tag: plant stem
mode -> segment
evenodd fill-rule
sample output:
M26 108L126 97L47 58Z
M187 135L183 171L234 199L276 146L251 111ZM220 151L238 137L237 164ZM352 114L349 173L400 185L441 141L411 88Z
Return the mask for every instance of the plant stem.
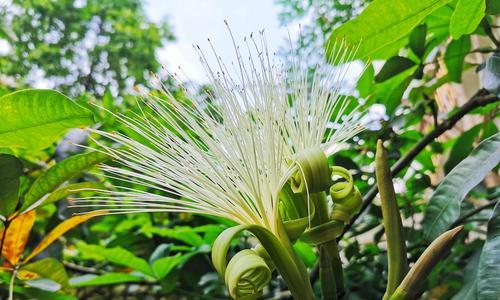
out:
M16 266L13 270L11 280L10 278L9 289L9 300L13 300L14 288L15 279L17 275L17 268Z
M471 211L467 213L455 221L450 227L451 228L455 227L461 224L467 219L470 217L475 215L485 209L489 208L494 207L499 200L494 200L489 203L485 205L478 207Z
M460 120L471 111L479 107L482 107L492 103L498 102L500 100L498 96L490 94L489 92L484 89L480 89L468 102L459 108L453 115L448 118L426 135L405 155L398 160L391 168L392 177L396 175L410 164L421 151L443 133L450 129ZM370 205L373 200L378 193L378 189L376 185L373 185L364 197L362 207L359 213L352 218L350 222L345 227L343 232L338 238L339 241Z

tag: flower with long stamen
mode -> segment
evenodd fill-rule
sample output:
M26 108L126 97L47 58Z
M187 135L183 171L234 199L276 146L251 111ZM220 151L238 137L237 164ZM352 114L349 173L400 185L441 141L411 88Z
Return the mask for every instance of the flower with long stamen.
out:
M340 119L347 103L339 94L339 87L330 84L346 75L342 69L325 74L315 73L312 82L307 82L308 74L301 73L298 68L288 68L267 51L266 40L261 32L258 39L250 37L241 49L233 40L236 56L236 64L226 65L215 52L216 67L209 66L204 52L197 48L214 92L210 102L190 101L176 98L165 89L162 97L145 94L139 102L139 112L132 115L113 114L123 125L134 132L132 136L93 129L89 130L114 142L113 146L94 140L105 152L120 165L106 165L101 168L108 176L130 183L147 187L147 191L130 187L123 187L101 193L93 197L75 200L77 206L105 209L106 214L165 211L214 215L233 220L257 236L268 253L280 253L275 262L293 294L310 300L312 293L305 269L294 254L284 230L279 210L280 193L283 187L297 171L298 165L288 163L295 154L312 147L320 147L326 156L332 154L338 144L346 140L359 131L352 114ZM225 273L225 262L217 271ZM235 288L236 294L245 288ZM339 59L351 52L346 50ZM338 116L333 116L335 111L340 112Z

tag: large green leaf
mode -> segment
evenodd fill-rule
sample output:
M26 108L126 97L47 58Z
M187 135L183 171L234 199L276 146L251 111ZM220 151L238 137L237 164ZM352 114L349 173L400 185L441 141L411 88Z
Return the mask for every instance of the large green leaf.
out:
M12 155L6 154L0 154L0 215L1 215L7 218L10 214L14 212L19 200L18 195L20 181L19 177L23 174L22 169L22 164L19 159Z
M76 194L82 192L79 190L94 189L104 189L105 185L100 182L78 182L80 183L75 183L64 186L54 191L47 196L42 202L40 206L55 202L56 202L71 195ZM90 191L84 191L88 193Z
M451 81L457 82L461 82L461 77L463 69L464 63L464 59L470 50L471 46L470 36L462 36L460 39L451 41L446 50L444 60L445 58L445 64L448 71L448 76Z
M77 246L81 252L81 254L84 258L97 260L102 261L107 261L119 265L128 267L138 271L146 275L154 276L153 271L147 261L141 258L136 256L131 252L120 247L111 248L107 248L97 245L91 245L81 243Z
M69 286L68 276L64 267L60 262L52 258L45 258L38 261L23 266L20 270L21 274L23 273L33 273L43 278L50 279L59 284L64 288L68 288ZM27 276L27 274L24 275Z
M5 95L0 98L0 136L0 147L10 147L23 148L33 150L39 150L48 147L64 133L68 129L90 124L93 122L92 112L80 106L64 95L56 91L50 90L41 90L29 89L19 91Z
M483 247L479 263L477 281L477 300L495 300L499 299L500 293L500 215L500 202L497 202L492 215L488 223L487 238Z
M97 164L102 162L108 158L105 154L95 151L72 156L58 163L50 168L37 178L28 191L25 196L21 211L27 211L33 209L43 203L45 195L53 191L66 181L81 174L86 170Z
M479 124L475 126L463 133L457 138L452 147L447 161L444 166L445 174L449 173L457 164L468 156L472 150L475 142L481 132L483 132L481 135L481 139L487 138L498 132L496 126L493 121L490 121L485 124Z
M96 286L117 284L131 282L137 282L142 280L140 277L124 273L119 273L112 272L101 275L88 275L77 277L71 279L71 286L76 287Z
M499 163L500 159L500 135L498 133L479 144L466 159L461 162L448 174L437 188L431 198L425 212L425 218L423 223L426 240L433 240L448 228L460 216L460 204L470 190L483 180L487 173Z
M458 0L457 4L454 11L449 24L450 29L450 33L454 40L459 39L463 35L472 33L478 26L485 14L486 6L485 0Z
M353 59L363 58L367 58L380 49L399 40L405 36L415 27L421 23L423 19L435 10L451 1L449 0L423 0L419 1L409 0L397 0L391 1L379 0L375 0L356 18L342 25L333 31L328 40L328 44L333 44L336 40L345 39L348 44L356 44L360 43L359 48ZM327 54L330 58L338 49L334 47L327 47L329 51Z

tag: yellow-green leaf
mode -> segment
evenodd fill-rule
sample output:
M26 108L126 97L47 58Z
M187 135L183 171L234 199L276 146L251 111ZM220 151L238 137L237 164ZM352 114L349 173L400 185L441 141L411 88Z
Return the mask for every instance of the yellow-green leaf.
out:
M449 30L451 35L455 40L460 38L462 35L469 34L475 31L485 14L486 8L486 4L485 0L458 0L457 4L451 18L449 26Z
M69 288L69 283L68 276L64 267L62 263L52 258L45 258L40 260L33 263L22 266L20 270L20 275L21 279L26 279L45 278L50 279L59 284L64 288Z
M54 90L45 90L27 89L8 94L0 97L0 135L0 147L8 147L21 148L33 150L40 150L48 147L66 131L71 128L87 125L93 123L93 117L90 111L80 106L64 95Z
M415 27L421 23L423 19L437 9L451 1L449 0L395 0L391 1L381 0L375 0L356 18L342 25L333 31L328 40L326 45L331 45L337 40L343 39L349 44L359 44L359 47L352 59L363 59L371 57L376 52L384 47L402 39ZM327 47L328 52L327 56L331 58L334 53L339 50L335 47ZM392 55L395 53L390 53L387 55Z

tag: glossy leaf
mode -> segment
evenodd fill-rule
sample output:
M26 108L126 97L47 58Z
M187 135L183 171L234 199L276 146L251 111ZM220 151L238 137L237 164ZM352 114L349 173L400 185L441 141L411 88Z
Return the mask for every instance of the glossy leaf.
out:
M62 263L52 258L45 258L29 264L22 266L19 273L21 278L25 280L29 280L39 278L45 278L50 279L59 284L64 288L68 288L69 286L68 276L64 267Z
M464 36L459 39L451 41L446 50L444 60L445 58L445 64L448 71L448 76L451 81L457 82L461 82L461 77L464 64L464 59L470 50L471 46L470 36Z
M434 239L447 229L460 216L460 206L462 201L471 189L481 182L490 170L496 166L500 161L500 135L498 133L479 144L466 159L461 162L448 174L437 188L429 201L428 205L425 212L425 217L423 222L425 237L429 241Z
M456 40L465 34L469 34L475 31L485 14L486 6L485 0L458 0L457 4L451 18L449 26L451 36Z
M86 170L107 159L106 154L95 151L93 152L85 153L72 156L58 163L50 168L37 178L28 191L25 196L21 211L27 211L33 209L43 203L45 195L53 191L66 181L81 174Z
M15 210L19 200L18 195L20 181L19 177L23 174L22 165L21 161L13 155L5 154L0 154L0 214L6 218L12 214Z
M43 90L30 89L19 91L5 95L0 98L0 114L2 121L0 124L0 147L11 147L38 150L46 148L59 138L61 135L69 129L90 124L93 122L92 113L86 109L80 106L64 95L56 91L50 90Z
M500 202L497 202L492 215L488 223L487 232L487 237L481 253L478 269L477 280L477 300L497 300L500 293L499 289L500 285Z
M415 62L405 57L398 56L394 56L389 59L384 65L380 71L375 77L375 82L382 82L410 68L416 64Z
M24 261L24 264L30 260L50 245L57 239L73 228L86 221L97 215L101 214L103 212L95 212L87 214L75 216L68 219L64 221L55 227L52 231L45 235L43 239L38 245Z
M112 272L101 275L88 275L75 278L71 278L71 286L75 287L98 286L116 284L131 282L137 282L142 280L140 277L124 273L119 273Z
M424 0L420 1L406 0L397 0L393 1L375 0L356 18L340 26L332 32L328 40L332 45L336 40L345 39L348 44L356 44L360 43L359 48L353 59L363 59L368 58L378 50L404 37L414 28L421 23L423 19L435 10L451 1L449 0ZM333 49L327 52L327 56L331 57L338 49Z
M409 46L412 51L419 57L421 58L424 56L427 30L427 25L426 27L425 23L414 28L410 34L409 39Z
M34 224L36 215L35 210L27 213L20 215L14 218L10 223L7 229L3 243L3 247L2 252L3 256L9 261L12 266L16 265L19 261L21 256L23 253L29 237L32 228Z

